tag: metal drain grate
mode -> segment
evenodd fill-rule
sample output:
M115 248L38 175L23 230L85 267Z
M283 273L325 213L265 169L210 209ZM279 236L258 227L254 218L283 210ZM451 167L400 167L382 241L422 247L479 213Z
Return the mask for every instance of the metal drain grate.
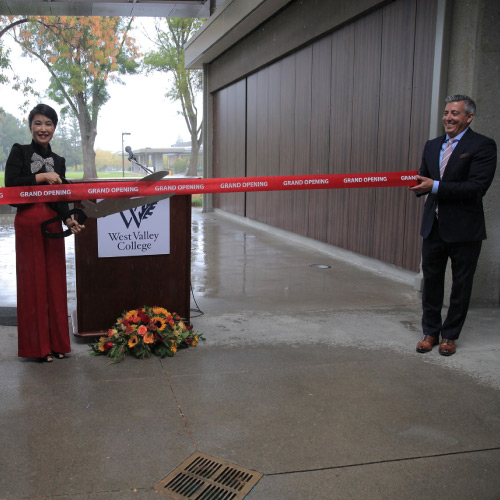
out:
M155 485L155 490L175 500L240 500L245 498L252 489L263 476L261 473L235 465L199 452L195 452L167 476Z

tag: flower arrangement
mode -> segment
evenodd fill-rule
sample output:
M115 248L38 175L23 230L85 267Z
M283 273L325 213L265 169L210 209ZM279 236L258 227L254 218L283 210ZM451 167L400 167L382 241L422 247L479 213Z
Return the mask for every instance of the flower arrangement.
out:
M168 312L165 308L159 307L144 307L128 311L118 318L114 326L108 330L108 335L100 337L98 342L89 345L92 349L92 355L105 355L110 358L113 363L121 361L128 353L138 358L150 357L152 353L160 357L174 356L179 348L192 347L196 346L199 340L205 340L203 336L192 332L192 325L187 325L178 314Z

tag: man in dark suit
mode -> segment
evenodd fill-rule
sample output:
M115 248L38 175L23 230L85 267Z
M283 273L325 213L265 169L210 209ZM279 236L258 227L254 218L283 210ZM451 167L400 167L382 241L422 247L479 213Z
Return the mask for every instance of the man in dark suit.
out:
M419 196L427 194L421 229L423 239L422 256L423 283L422 304L423 314L422 319L423 337L416 347L417 352L423 353L431 351L434 345L440 343L439 354L449 356L456 352L456 344L467 315L471 295L473 279L482 244L486 234L482 199L492 182L495 173L497 158L496 144L493 140L471 130L469 126L475 115L475 103L469 96L455 95L446 98L446 105L443 117L443 123L446 134L426 143L418 176L419 185L408 188ZM448 257L452 266L452 287L448 312L444 323L441 314L444 296L445 276Z

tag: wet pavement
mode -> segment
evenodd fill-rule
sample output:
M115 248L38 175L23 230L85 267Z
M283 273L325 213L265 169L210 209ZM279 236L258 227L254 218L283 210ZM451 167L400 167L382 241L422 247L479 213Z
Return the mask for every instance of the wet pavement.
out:
M14 215L0 215L0 275L1 279L0 294L0 307L16 307L16 267L14 225Z
M445 359L436 350L424 355L414 352L420 336L420 301L411 274L329 249L314 242L216 213L193 211L192 256L193 310L192 323L208 339L195 348L181 351L172 359L127 360L112 366L103 357L91 357L85 341L72 337L72 355L51 365L17 358L16 327L0 326L0 434L0 499L116 500L168 498L153 487L196 450L265 474L248 496L249 500L437 499L441 500L500 499L500 363L500 309L472 309L454 356ZM7 229L1 238L2 264L2 301L12 299L8 261L13 265L12 232Z
M16 293L16 264L15 247L14 214L0 214L0 275L1 279L0 294L0 308L15 308L17 304ZM65 238L67 274L68 300L68 306L70 310L76 308L75 264L74 253L74 238Z

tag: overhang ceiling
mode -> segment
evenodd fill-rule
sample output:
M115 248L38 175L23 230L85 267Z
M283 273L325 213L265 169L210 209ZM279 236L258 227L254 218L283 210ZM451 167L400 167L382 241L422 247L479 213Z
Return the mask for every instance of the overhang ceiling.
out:
M61 16L111 16L164 17L209 18L211 2L212 8L222 5L225 0L108 0L33 0L29 1L21 0L0 0L0 15L31 15L46 16L50 15Z

